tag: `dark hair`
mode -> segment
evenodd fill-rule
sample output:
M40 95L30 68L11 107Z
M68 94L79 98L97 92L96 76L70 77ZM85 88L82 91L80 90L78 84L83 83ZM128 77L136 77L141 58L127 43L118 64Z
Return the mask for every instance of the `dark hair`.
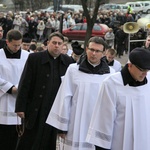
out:
M35 51L37 47L35 44L31 44L29 49Z
M23 37L20 31L12 29L10 30L9 30L6 36L6 39L10 42L13 40L19 40L23 38Z
M39 46L40 47L37 47L36 51L39 52L44 50L43 47Z
M64 43L64 36L59 32L54 32L51 34L50 35L48 38L49 42L52 38L52 37L56 36L63 40Z
M103 38L95 36L96 37L91 37L88 42L87 45L88 48L89 44L90 43L92 42L103 45L104 46L103 51L105 51L106 43Z

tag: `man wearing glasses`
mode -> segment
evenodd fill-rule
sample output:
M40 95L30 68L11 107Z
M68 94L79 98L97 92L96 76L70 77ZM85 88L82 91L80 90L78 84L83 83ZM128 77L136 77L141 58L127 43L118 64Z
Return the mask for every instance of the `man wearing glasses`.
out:
M63 35L58 32L53 32L49 37L47 44L48 49L44 51L36 53L30 53L23 72L19 85L15 111L18 115L20 117L25 119L25 130L23 135L19 143L17 150L56 150L56 142L57 130L51 126L47 125L46 122L47 117L50 110L59 87L61 82L61 78L63 77L65 73L67 68L72 61L70 57L61 53L63 45L64 39Z
M29 53L23 50L21 50L22 36L22 35L19 31L15 30L9 30L6 36L6 43L7 45L1 49L0 50L0 149L3 150L15 150L15 148L18 136L16 130L16 125L20 123L17 119L17 116L15 112L14 114L16 98L18 90L18 85L21 74ZM0 28L0 36L1 34L2 28Z
M95 146L86 142L86 137L92 112L95 104L99 89L100 89L102 81L107 77L113 72L115 72L112 68L111 70L103 58L102 60L105 49L105 43L103 39L99 37L93 37L89 39L86 49L86 55L82 56L81 57L78 63L72 64L68 68L59 90L51 110L47 120L47 123L53 126L58 129L66 132L68 134L60 134L61 137L65 139L63 145L65 150L85 150L83 149L90 150L95 150Z
M133 49L129 55L129 61L121 71L116 73L112 75L108 78L102 83L102 87L99 93L97 102L95 107L93 113L86 141L98 146L100 147L96 149L98 150L149 150L150 146L150 141L149 143L150 135L150 116L149 118L150 110L150 100L149 96L150 88L150 51L146 49L142 48Z

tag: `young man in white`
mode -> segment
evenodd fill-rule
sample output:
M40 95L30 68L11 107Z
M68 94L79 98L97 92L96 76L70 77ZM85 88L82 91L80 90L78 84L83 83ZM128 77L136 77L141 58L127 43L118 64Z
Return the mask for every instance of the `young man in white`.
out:
M97 102L94 109L86 141L98 146L97 150L105 150L103 149L112 150L149 150L150 146L150 116L149 118L150 110L150 102L149 98L150 84L150 75L148 71L150 70L150 51L146 49L141 48L137 48L132 50L129 56L129 61L121 71L114 74L109 77L102 83L102 87L99 93Z
M115 49L109 48L106 50L105 56L106 58L106 63L107 61L108 65L112 67L116 72L121 71L122 67L121 69L121 64L117 59L116 61L115 57L117 53Z
M21 49L22 38L22 34L17 30L10 30L7 34L6 39L6 43L7 45L1 49L0 50L0 149L3 150L13 150L15 149L18 135L17 136L16 125L20 123L18 118L17 120L17 115L15 112L15 106L16 98L18 91L18 85L24 66L29 54L28 52Z

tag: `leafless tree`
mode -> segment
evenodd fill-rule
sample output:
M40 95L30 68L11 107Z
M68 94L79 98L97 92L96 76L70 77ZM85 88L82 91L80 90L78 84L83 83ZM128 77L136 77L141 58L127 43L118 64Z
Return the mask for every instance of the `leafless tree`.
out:
M98 0L92 1L93 7L93 15L91 16L89 12L90 12L88 8L88 4L91 4L91 0L81 0L81 3L83 7L84 14L86 18L87 22L87 31L86 33L84 47L85 47L88 41L91 36L93 27L97 17L98 11L100 5L105 3L107 1L105 0Z

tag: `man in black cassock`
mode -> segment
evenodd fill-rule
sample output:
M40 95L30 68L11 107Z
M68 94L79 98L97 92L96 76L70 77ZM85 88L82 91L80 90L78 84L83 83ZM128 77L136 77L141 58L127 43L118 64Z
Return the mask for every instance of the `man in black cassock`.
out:
M61 78L65 73L67 68L72 61L68 55L61 54L64 38L60 33L54 32L49 36L48 45L48 50L43 51L38 53L32 53L30 54L25 66L19 85L18 96L17 95L16 107L15 112L17 112L18 116L25 119L25 130L23 135L18 146L18 150L56 150L56 141L57 131L54 127L50 126L45 123L50 110L57 92L61 82Z

